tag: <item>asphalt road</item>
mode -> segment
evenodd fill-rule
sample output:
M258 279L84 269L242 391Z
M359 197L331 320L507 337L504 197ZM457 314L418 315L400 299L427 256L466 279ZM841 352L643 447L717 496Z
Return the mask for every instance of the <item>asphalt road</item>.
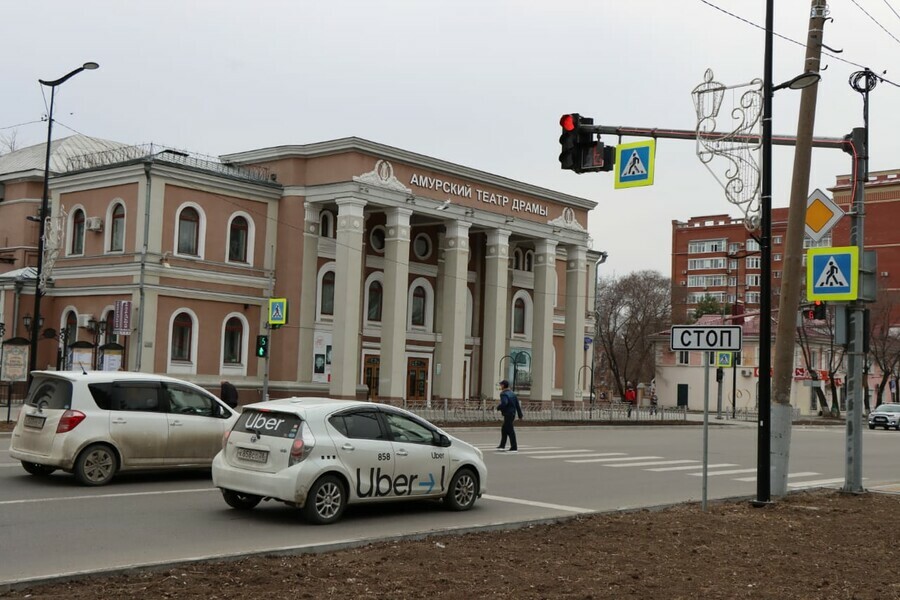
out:
M296 510L270 501L247 513L229 509L205 472L126 475L101 488L80 487L72 476L60 472L44 480L27 475L8 455L9 435L0 438L0 585L75 573L313 546L344 544L445 530L462 530L527 521L567 517L579 513L664 505L702 499L702 427L625 427L519 428L519 454L494 453L499 434L495 429L456 430L454 434L484 449L489 471L489 490L471 512L448 513L437 503L394 504L349 509L339 523L323 527L307 525ZM756 429L751 426L711 426L709 434L708 499L755 496ZM844 430L839 427L794 427L789 484L793 489L822 486L842 487L844 474ZM898 431L864 431L864 485L868 488L900 480L896 466L900 442Z

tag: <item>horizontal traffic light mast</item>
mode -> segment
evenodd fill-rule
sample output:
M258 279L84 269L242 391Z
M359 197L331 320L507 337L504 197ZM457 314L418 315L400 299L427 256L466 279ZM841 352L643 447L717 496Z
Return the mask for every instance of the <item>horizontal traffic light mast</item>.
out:
M731 132L698 132L694 130L685 130L662 128L650 128L592 125L594 119L590 119L590 124L582 126L592 133L600 135L608 135L657 138L669 139L695 140L699 138L713 140L727 138L731 141L751 143L761 143L761 135L736 135ZM847 142L846 138L812 137L812 147L839 149L844 150ZM796 146L796 136L772 135L773 145Z

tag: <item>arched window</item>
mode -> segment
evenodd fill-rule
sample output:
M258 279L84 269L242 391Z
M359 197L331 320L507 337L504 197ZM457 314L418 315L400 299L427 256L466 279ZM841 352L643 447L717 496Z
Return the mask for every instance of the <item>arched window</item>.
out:
M514 251L513 270L521 270L523 263L523 253L521 249L517 248Z
M180 213L178 223L177 253L182 254L195 256L199 256L199 242L200 220L199 214L196 209L189 207L185 207Z
M523 298L517 298L514 303L513 318L513 333L524 335L525 333L526 306Z
M416 286L412 293L411 316L411 324L414 326L424 327L426 323L426 292L423 286Z
M112 209L110 221L110 235L109 250L116 252L123 251L124 247L125 223L125 210L124 205L120 203L116 203Z
M193 320L189 314L185 312L180 312L173 321L172 330L171 359L174 361L191 361L191 355Z
M320 302L321 307L320 312L323 315L334 316L335 273L333 270L325 273L322 278Z
M380 281L375 280L370 283L368 290L368 298L367 317L368 321L381 322L382 320L383 287Z
M249 229L247 220L241 216L237 216L231 222L229 230L228 261L246 263L247 259L248 238Z
M524 270L528 272L533 272L534 252L531 250L526 250L524 254Z
M320 214L320 237L331 238L337 237L334 225L334 215L329 211L323 210Z
M227 365L233 365L242 363L243 331L243 324L239 318L235 317L230 317L226 323L225 327L223 345L223 362Z
M84 254L85 221L85 215L84 211L80 209L76 209L72 215L72 237L70 250L71 254Z

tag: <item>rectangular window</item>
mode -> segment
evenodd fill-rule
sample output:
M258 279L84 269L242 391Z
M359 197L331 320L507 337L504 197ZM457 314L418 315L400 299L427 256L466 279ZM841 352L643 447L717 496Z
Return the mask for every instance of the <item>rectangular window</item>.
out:
M748 274L746 277L746 287L760 287L761 276L758 274Z
M689 365L689 351L677 351L677 365Z
M805 249L809 248L828 247L832 246L831 234L829 233L820 240L818 242L813 240L807 236L804 236L803 243L803 248Z
M759 251L760 249L759 242L756 240L751 238L746 241L746 247L747 251Z
M759 304L760 298L760 292L746 292L746 304Z
M688 243L688 253L691 254L717 252L723 252L726 246L726 239L716 239L714 240L699 240Z
M781 245L782 243L782 236L773 236L773 244L777 245Z
M745 260L745 265L747 269L760 269L761 262L761 258L758 256L754 256L752 257L747 257Z
M782 259L782 255L780 254L773 254L773 261L781 261Z
M721 269L725 268L725 264L726 262L724 258L711 258L709 259L689 259L688 264L688 270L714 269Z

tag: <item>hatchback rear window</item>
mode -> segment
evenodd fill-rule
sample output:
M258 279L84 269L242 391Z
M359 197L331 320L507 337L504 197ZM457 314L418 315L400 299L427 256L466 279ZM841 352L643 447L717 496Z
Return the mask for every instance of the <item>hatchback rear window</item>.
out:
M299 416L291 413L268 411L245 410L235 424L234 431L241 431L255 433L261 436L267 436L293 439L299 430L302 421Z
M72 392L72 384L67 380L52 378L35 377L30 387L27 402L28 405L42 408L62 410L67 410L71 408Z

